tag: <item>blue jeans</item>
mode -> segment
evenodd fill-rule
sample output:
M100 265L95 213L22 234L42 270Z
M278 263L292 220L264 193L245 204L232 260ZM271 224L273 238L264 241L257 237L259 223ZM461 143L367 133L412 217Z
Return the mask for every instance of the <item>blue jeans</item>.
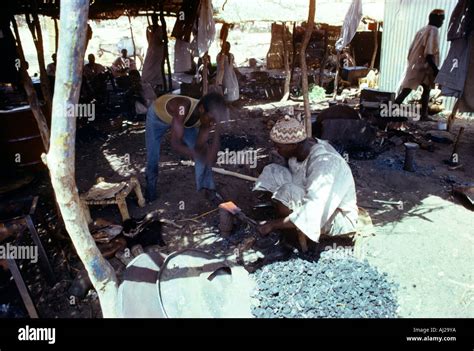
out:
M148 200L154 200L156 196L159 165L161 141L166 132L170 129L170 125L158 118L152 105L148 110L146 118L146 130L145 134L147 154L146 181L146 196ZM195 178L197 191L204 188L214 190L215 186L212 175L212 168L199 160L195 160ZM199 131L198 127L194 128L185 128L184 131L183 141L189 148L194 149Z

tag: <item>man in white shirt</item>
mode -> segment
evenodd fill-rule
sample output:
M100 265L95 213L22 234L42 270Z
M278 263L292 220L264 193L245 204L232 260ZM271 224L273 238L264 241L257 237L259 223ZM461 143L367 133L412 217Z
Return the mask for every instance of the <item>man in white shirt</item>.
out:
M430 90L434 87L435 79L439 71L438 67L440 63L439 30L443 23L445 18L444 10L437 10L431 12L429 16L429 24L418 31L410 47L408 58L408 64L404 79L401 85L402 90L395 100L395 104L401 104L412 91L417 89L420 85L424 88L421 100L422 105L421 112L421 120L429 120L428 115L428 106L430 94Z
M317 139L308 139L303 125L295 119L287 116L277 122L271 131L270 138L274 143L279 154L288 160L288 167L272 164L266 166L257 181L254 190L266 191L271 193L279 218L262 223L258 229L263 236L277 229L286 229L296 234L303 234L312 241L318 242L321 235L335 236L355 234L357 224L358 212L354 179L347 163L328 142Z
M113 62L112 67L112 71L115 77L120 77L128 75L129 71L136 70L136 65L134 60L130 57L128 57L128 53L126 49L122 49L121 52L122 56L119 57Z

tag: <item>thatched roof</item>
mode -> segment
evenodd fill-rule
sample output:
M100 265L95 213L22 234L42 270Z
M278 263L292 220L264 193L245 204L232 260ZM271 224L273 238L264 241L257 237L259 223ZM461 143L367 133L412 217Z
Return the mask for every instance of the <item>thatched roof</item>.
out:
M152 12L154 10L159 11L160 7L160 0L90 0L91 5L89 11L89 19L114 19L127 14L134 16L144 14L148 11ZM60 0L39 1L31 0L19 0L17 1L11 0L9 6L13 14L23 14L28 12L32 12L35 7L35 2L37 5L37 12L42 15L55 18L59 18L59 10ZM166 14L171 15L177 14L180 11L183 0L164 0L163 9Z
M308 16L309 0L212 0L216 19L223 22L234 23L261 21L294 21L301 22L306 20ZM114 19L127 14L133 16L142 15L154 11L160 11L160 3L164 1L163 8L166 15L175 15L180 11L184 0L91 0L89 19ZM334 25L341 25L352 0L341 0L337 2L333 0L316 0L316 22ZM36 2L38 13L50 17L58 18L60 0L10 0L8 6L13 14L22 14L32 11ZM383 21L384 0L362 0L364 14L379 21ZM200 0L187 0L191 2Z
M299 22L306 21L308 17L309 0L250 0L246 1L238 0L213 0L213 6L216 13L215 17L219 20L230 23L248 22L255 21L267 21L272 22L283 21L290 22L294 21ZM316 10L315 21L318 23L326 23L332 25L341 25L343 22L352 0L340 0L337 2L334 0L316 0ZM364 15L368 16L379 21L383 21L384 0L362 0Z

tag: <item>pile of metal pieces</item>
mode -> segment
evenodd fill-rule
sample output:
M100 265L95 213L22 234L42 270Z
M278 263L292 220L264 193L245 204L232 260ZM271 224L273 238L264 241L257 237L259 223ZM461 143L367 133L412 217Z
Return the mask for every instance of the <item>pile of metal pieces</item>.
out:
M322 252L318 261L308 261L296 256L287 261L280 261L267 265L253 273L257 284L253 296L259 303L253 307L252 314L258 318L392 318L397 317L397 303L395 295L395 284L388 281L386 273L381 274L378 270L369 265L367 261L361 261L342 250L330 250Z
M255 71L250 73L250 78L244 82L240 82L240 93L252 99L268 99L272 101L276 101L280 100L283 96L283 92L284 78L271 76L268 72L264 71Z

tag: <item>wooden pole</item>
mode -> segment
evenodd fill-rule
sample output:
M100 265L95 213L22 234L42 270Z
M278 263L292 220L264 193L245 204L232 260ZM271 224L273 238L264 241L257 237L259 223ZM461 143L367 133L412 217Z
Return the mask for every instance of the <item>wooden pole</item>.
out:
M457 99L454 105L451 113L448 118L447 125L447 131L451 131L453 125L456 118L456 116L459 110L460 100L461 99Z
M89 8L89 0L69 0L61 2L60 13L60 34L53 106L51 137L51 148L46 158L51 174L53 188L68 232L78 255L84 264L92 283L98 294L104 317L118 317L117 306L118 283L115 273L108 261L104 259L90 234L84 211L79 197L75 180L75 149L76 119L65 115L66 107L77 105L79 98L85 49L86 45L87 23Z
M165 72L166 56L166 52L165 52L167 45L164 48L164 54L163 59L160 63L160 67L161 71L163 86L164 91L168 92L168 86ZM160 13L160 18L162 30L163 42L165 42L164 36L167 40L167 35L166 30L167 29L163 30L163 24L162 20L164 20L164 19Z
M49 78L46 71L45 64L43 43L42 34L41 28L38 16L36 12L36 8L34 6L31 14L25 14L26 21L32 35L33 39L36 49L40 73L40 81L41 89L43 94L43 98L46 104L46 112L49 116L51 114L52 106L52 99L49 81Z
M302 77L302 88L304 103L305 119L307 136L311 138L312 132L311 113L310 106L308 90L308 83L306 57L306 49L309 43L313 29L314 25L315 11L315 0L310 0L308 20L303 41L301 46L300 55L300 62Z
M333 99L335 100L338 92L338 86L340 66L340 53L338 50L337 53L336 57L337 57L336 71L334 85Z
M55 38L55 53L57 53L58 49L59 33L58 22L56 18L52 19L54 20Z
M319 86L322 87L323 87L323 80L325 69L326 64L328 57L328 46L329 48L328 41L328 33L329 32L325 31L324 40L324 44L325 50L322 62L320 62L319 77Z
M134 52L133 53L134 60L136 66L136 46L135 42L134 37L132 26L130 14L128 13L127 12L128 17L130 30L132 43Z
M209 56L207 50L206 52L203 56L202 60L203 64L203 95L206 95L208 92L209 87L208 80L208 68Z
M296 49L296 44L295 40L296 32L296 22L293 22L292 42L292 47L293 51L292 58L291 67L290 82L293 81L294 73L296 62L296 54L297 56Z
M377 22L375 22L374 37L374 50L372 56L370 67L370 69L372 69L374 68L377 54L379 45L378 42L379 23Z
M231 171L226 170L221 168L213 167L212 166L212 170L216 173L224 175L232 176L237 178L254 182L257 181L257 178L245 175Z
M283 22L283 50L284 58L285 76L284 93L282 99L279 101L283 102L288 100L290 94L290 90L291 74L289 60L289 51L287 47L287 42L286 33L287 31L286 22Z
M168 86L167 90L170 91L172 90L172 75L169 55L168 42L168 38L167 31L166 22L164 14L164 0L160 0L160 20L162 28L163 37L164 51L164 61L166 61L167 68L168 72ZM163 76L163 80L165 80L166 79L164 73L164 62L162 68Z
M50 134L46 119L40 107L39 101L31 79L26 69L26 62L20 38L17 24L15 18L12 16L11 20L14 31L15 36L17 45L17 53L19 57L20 61L20 71L22 83L26 92L28 101L31 109L35 118L45 151L47 153L49 149L50 139Z

